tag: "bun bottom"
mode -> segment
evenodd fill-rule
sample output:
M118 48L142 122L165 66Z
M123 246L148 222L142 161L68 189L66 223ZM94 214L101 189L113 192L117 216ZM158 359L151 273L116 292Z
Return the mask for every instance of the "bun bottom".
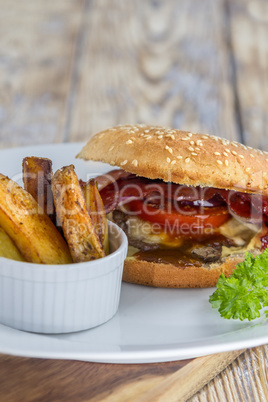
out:
M231 276L236 264L243 261L245 256L244 254L237 254L226 258L221 263L205 264L202 266L191 266L187 267L183 266L177 266L170 264L157 263L138 260L132 257L126 258L123 273L123 281L130 283L155 287L170 288L203 288L216 286L219 276L223 273L227 276ZM259 254L257 252L253 254Z

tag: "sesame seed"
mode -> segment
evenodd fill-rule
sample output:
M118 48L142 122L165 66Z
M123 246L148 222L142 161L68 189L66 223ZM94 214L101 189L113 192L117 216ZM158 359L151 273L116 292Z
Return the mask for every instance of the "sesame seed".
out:
M247 169L246 167L246 172L249 172L250 170L249 166Z
M250 157L254 158L255 156L252 154L250 154Z
M223 152L223 155L227 157L228 157L228 153L227 152Z
M195 150L196 151L200 151L200 148L196 147Z
M225 165L228 166L229 164L228 160L225 160Z
M166 134L167 139L168 138L172 138L171 139L175 140L175 136L174 135L169 133L170 134Z
M132 144L134 142L130 139L126 141L126 144Z
M243 155L239 154L238 156L243 159L245 157Z
M168 152L172 154L173 152L172 148L170 148L170 147L166 145L165 148L166 150L167 148Z
M129 161L125 160L119 164L122 166L124 166L126 163L127 165L127 162Z
M151 135L147 135L145 136L146 140L147 140L153 137Z
M232 151L230 152L234 155L237 155L237 152L236 151Z
M182 159L182 156L180 155L176 157L178 158L176 159Z
M163 138L163 135L160 135L156 138L161 139Z
M188 142L189 138L190 137L185 137L181 138L181 140L186 141L187 140Z
M268 162L268 159L265 160Z
M222 155L218 152L214 152L215 155L219 156Z
M217 163L220 165L224 164L221 162L223 161L218 160L217 159Z
M136 166L138 165L138 161L136 159L132 161L132 163L135 167Z
M233 147L238 147L238 146L235 142L231 142L231 145L235 146Z
M202 135L203 140L204 139L208 139L208 136L204 135Z
M113 150L114 148L114 146L112 146L109 148L109 152Z
M189 147L188 150L190 151L194 151L194 148L193 147Z
M189 163L190 162L190 158L189 157L185 159L185 163Z
M262 156L263 155L263 151L259 150L259 152Z
M192 137L192 133L190 131L188 134L189 137Z
M229 150L231 149L226 148L225 151L228 153L232 152Z
M143 131L146 133L149 133L151 131L148 129Z
M167 156L166 160L169 164L171 161L172 160L168 157Z
M176 162L176 160L173 160L171 163L171 165L174 165Z
M191 155L196 156L197 156L197 153L193 152L192 151Z
M110 165L115 165L115 162L114 161L110 161Z
M195 144L193 140L191 140L190 143L192 145L194 145Z

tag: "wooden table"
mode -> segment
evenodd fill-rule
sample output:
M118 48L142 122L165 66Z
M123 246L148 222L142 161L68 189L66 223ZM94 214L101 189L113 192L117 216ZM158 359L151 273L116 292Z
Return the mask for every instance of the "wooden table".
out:
M166 125L188 130L208 133L240 141L252 146L268 150L268 39L268 2L261 0L134 0L130 1L110 0L25 0L20 2L13 0L0 0L0 144L2 148L32 144L83 141L99 130L121 123L144 123ZM90 394L67 393L70 376L82 372L87 363L50 361L0 356L1 400L90 400ZM268 400L267 345L246 351L193 397L192 401ZM168 374L170 364L161 364L158 375L150 365L141 376L139 384L155 385L154 379ZM38 383L37 370L44 370L47 382L51 379L51 390L44 384ZM159 398L165 400L165 391ZM176 400L175 393L169 400Z

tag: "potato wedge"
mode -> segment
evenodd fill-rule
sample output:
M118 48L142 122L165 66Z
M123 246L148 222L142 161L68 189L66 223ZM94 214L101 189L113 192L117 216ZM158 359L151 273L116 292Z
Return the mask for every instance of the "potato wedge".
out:
M100 258L106 256L99 239L96 233L91 219L87 211L84 196L74 169L74 165L70 165L59 169L54 175L52 179L52 189L57 217L62 228L70 250L74 262L90 261L91 260Z
M72 259L67 245L62 237L47 215L41 212L38 204L31 195L16 183L4 175L0 174L0 225L14 242L26 261L35 263L50 264L64 264L71 263Z
M19 261L25 261L25 260L13 242L4 230L0 227L0 257L3 257Z
M108 254L109 250L108 230L108 226L106 214L102 200L98 190L97 183L96 179L92 179L87 182L82 187L86 204L87 210L91 218L94 227L104 250L105 254Z
M55 217L54 210L53 196L51 188L52 168L52 162L49 158L45 158L30 156L32 157L25 157L22 163L23 177L24 189L30 193L47 215L49 215L53 220Z

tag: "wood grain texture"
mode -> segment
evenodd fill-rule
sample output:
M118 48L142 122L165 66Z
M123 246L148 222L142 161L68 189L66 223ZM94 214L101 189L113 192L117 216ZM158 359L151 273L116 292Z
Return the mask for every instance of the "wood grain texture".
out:
M224 0L206 0L202 2L191 0L147 1L137 0L130 2L123 2L119 0L99 0L93 2L85 19L79 74L73 107L70 118L70 140L85 140L92 134L102 129L121 123L139 123L167 125L182 129L201 132L208 132L233 139L237 137L236 121L229 55L225 32L225 23Z
M49 400L54 401L61 401L100 400L100 394L108 394L112 393L114 389L127 385L134 381L144 381L145 388L159 379L169 375L184 365L184 361L172 363L137 365L115 365L81 362L73 361L34 359L15 357L0 355L0 400L11 401L17 400L23 389L23 401Z
M164 381L143 395L139 400L139 402L152 401L161 401L163 402L168 400L170 402L179 400L183 401L191 396L207 382L231 363L242 352L238 351L216 354L212 356L201 357L194 360L180 370L170 376Z
M235 84L239 103L239 110L244 141L248 145L266 150L268 149L268 78L267 74L268 64L268 2L260 0L235 0L237 1L228 0L228 6L230 18L231 38L233 52L232 54L234 62L236 80Z
M228 367L211 381L201 390L192 397L188 402L215 401L225 402L234 401L247 401L262 402L268 400L268 362L267 358L268 354L268 346L266 345L248 350L242 354Z
M184 400L216 375L239 355L241 351L235 351L200 358L174 362L151 364L128 364L124 365L116 364L105 364L60 360L34 359L0 355L0 400L7 402L16 400L31 401L41 400L76 401L80 400L113 402L138 401L159 401L167 400L171 402L177 400ZM21 391L23 391L22 399L20 399Z
M83 4L82 0L49 1L31 0L20 2L13 0L1 0L0 27L1 46L0 51L0 146L3 148L8 146L59 142L63 141L63 132L65 121L65 114L66 96L69 90L71 65L76 38L79 30Z

